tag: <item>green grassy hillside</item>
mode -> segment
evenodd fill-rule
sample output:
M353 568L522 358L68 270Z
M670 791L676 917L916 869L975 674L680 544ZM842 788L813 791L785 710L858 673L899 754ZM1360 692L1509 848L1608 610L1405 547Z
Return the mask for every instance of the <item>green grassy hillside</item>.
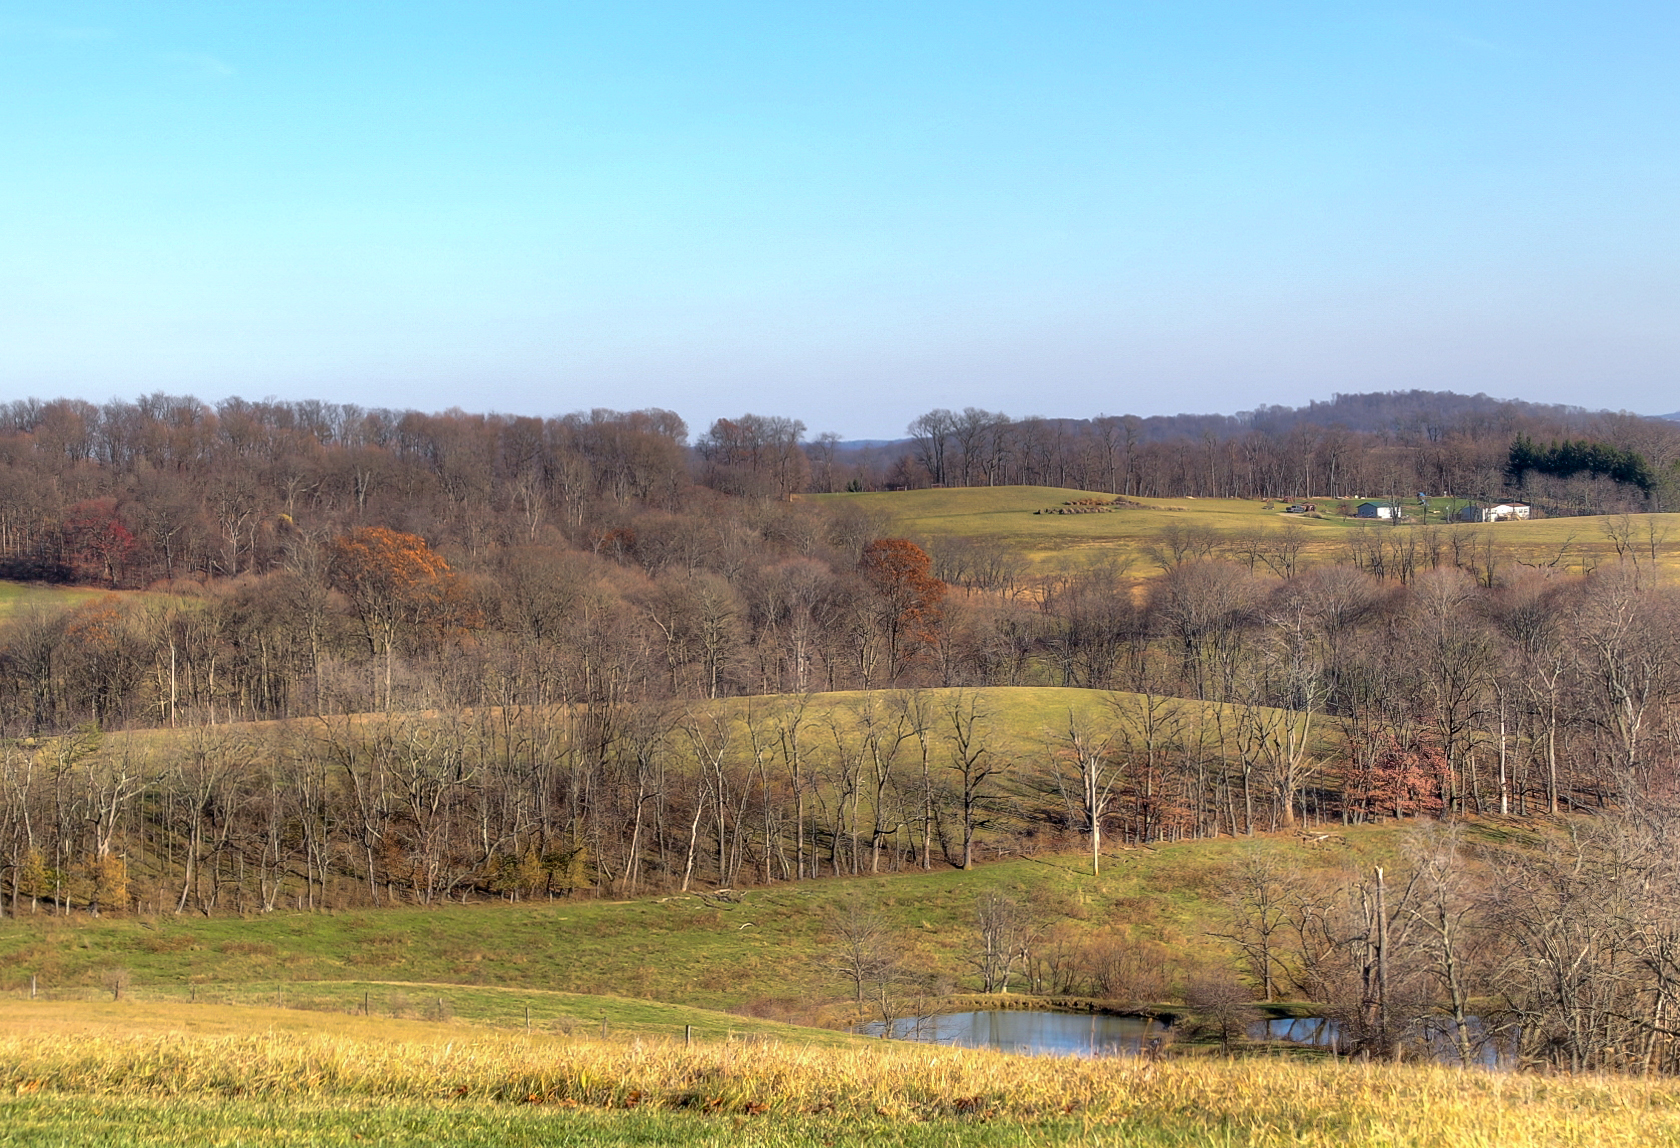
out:
M13 582L0 581L0 623L32 607L51 611L75 606L96 598L107 592L96 588L47 586Z
M887 714L919 700L938 738L949 732L948 712L954 707L971 708L980 716L977 724L990 751L1023 763L1042 762L1069 730L1070 719L1085 730L1108 729L1138 718L1144 708L1144 695L1066 687L1036 686L990 686L962 688L930 688L918 690L840 691L810 695L803 699L790 695L770 695L690 704L690 715L728 714L743 737L747 722L763 722L784 714L802 701L811 736L820 744L832 721L845 729L854 726L865 713ZM1156 703L1184 719L1235 713L1235 706L1181 698L1155 698ZM1334 732L1321 722L1321 736L1330 740Z
M1141 561L1143 548L1158 535L1166 521L1177 519L1230 534L1257 526L1277 527L1285 520L1302 522L1321 546L1338 542L1345 527L1340 521L1308 519L1265 510L1262 503L1242 500L1131 500L1141 505L1117 507L1104 513L1069 515L1033 513L1079 499L1112 497L1073 489L1016 486L816 496L828 500L854 500L888 515L893 531L913 537L955 536L1000 541L1040 562L1067 557L1114 557Z
M889 917L909 965L958 992L974 988L967 961L977 899L991 889L1008 893L1043 919L1084 934L1104 930L1169 944L1186 964L1226 954L1207 934L1224 920L1219 881L1228 864L1248 849L1270 849L1302 868L1365 869L1393 853L1400 829L1357 826L1317 844L1286 837L1198 842L1108 851L1103 876L1091 878L1085 857L1072 855L999 862L968 872L950 870L784 884L724 896L672 895L625 902L581 901L318 913L277 912L260 917L91 919L27 916L0 929L0 990L25 992L32 974L45 991L96 994L119 969L137 996L212 999L254 1004L321 999L332 1007L358 1004L365 990L389 1013L392 995L404 996L417 1016L443 995L451 1012L488 1019L515 1020L523 1001L479 990L511 989L610 995L689 1006L818 1020L822 1001L843 1001L846 986L824 963L836 917L850 898L860 897ZM544 1015L570 1015L565 1001L549 1000Z

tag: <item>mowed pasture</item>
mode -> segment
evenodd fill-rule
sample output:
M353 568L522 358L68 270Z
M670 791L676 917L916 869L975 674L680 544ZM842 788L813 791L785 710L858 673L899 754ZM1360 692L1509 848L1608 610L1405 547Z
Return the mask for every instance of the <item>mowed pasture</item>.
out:
M849 985L834 967L837 922L855 899L883 914L908 965L931 977L929 991L966 992L979 987L972 964L977 902L990 891L1003 892L1076 940L1100 935L1163 945L1173 953L1169 989L1203 963L1225 963L1232 955L1212 933L1227 929L1224 874L1250 851L1265 850L1292 867L1349 877L1397 855L1404 826L1350 826L1319 842L1287 835L1107 849L1101 877L1091 876L1088 857L1074 853L992 862L978 868L789 882L727 894L671 894L620 902L588 899L308 912L280 911L252 917L173 914L127 917L25 915L0 929L0 991L26 997L32 979L42 995L108 1000L118 978L126 998L360 1011L365 996L376 1014L424 1016L442 998L446 1015L517 1028L529 1003L538 1019L592 1018L605 1009L614 1024L663 1026L700 1022L624 1014L624 1002L649 1002L824 1024L849 1018ZM564 1000L554 993L607 994L621 1001Z
M1081 499L1112 499L1107 493L1062 488L1015 486L805 496L824 502L850 500L881 514L895 534L920 539L963 538L1001 542L1030 560L1041 571L1110 560L1133 574L1155 573L1148 550L1169 522L1210 530L1230 547L1255 530L1280 530L1291 523L1305 532L1304 562L1345 561L1350 531L1438 531L1448 547L1454 534L1464 539L1492 539L1510 561L1580 570L1618 560L1609 517L1568 517L1484 524L1442 523L1438 516L1443 506L1462 507L1463 500L1432 499L1429 523L1393 525L1339 516L1336 508L1355 499L1314 499L1321 517L1285 513L1286 503L1238 499L1135 499L1100 514L1033 514ZM1647 549L1655 536L1660 566L1680 565L1680 513L1631 516L1632 543ZM1415 496L1402 501L1403 510L1416 514Z
M172 1023L138 1005L125 1026L114 1005L93 1020L20 1003L0 1006L0 1118L6 1143L247 1144L782 1144L1373 1145L1626 1146L1673 1143L1680 1137L1680 1086L1671 1081L1546 1077L1431 1067L1195 1057L1156 1062L1140 1058L1052 1059L878 1042L835 1048L788 1041L698 1041L481 1033L460 1026L317 1016L305 1025L270 1010L214 1010L227 1033L196 1028L184 1009Z
M55 612L79 606L112 592L88 587L51 586L4 581L0 581L0 624L29 610ZM124 598L133 596L125 593Z
M1146 697L1136 693L1053 686L984 686L837 691L799 695L774 694L685 702L670 709L671 749L681 757L691 759L695 746L681 735L688 728L714 735L721 729L740 745L750 742L752 729L786 721L798 709L810 745L832 747L834 736L859 733L866 714L878 721L918 702L936 735L944 732L953 706L975 714L989 751L1020 763L1048 758L1069 732L1070 721L1089 731L1119 728L1138 720L1146 707ZM226 736L316 735L335 727L391 720L385 714L369 713L227 724L210 730L185 730L156 727L113 732L105 737L112 746L133 744L166 754L194 737ZM1237 705L1157 696L1147 703L1185 726L1212 723L1237 713ZM396 720L426 722L449 716L469 720L478 715L496 722L504 711L468 709L445 715L436 710L395 715ZM1319 718L1317 752L1332 753L1337 740L1328 723ZM544 711L560 721L565 714L561 706Z
M851 500L885 516L893 533L914 538L956 537L1003 542L1038 563L1050 565L1071 558L1077 561L1110 559L1133 564L1141 573L1146 563L1144 552L1169 520L1177 519L1233 536L1245 528L1282 525L1284 521L1298 521L1313 534L1313 547L1326 550L1338 545L1347 526L1339 520L1283 514L1281 505L1269 512L1261 502L1231 499L1184 500L1132 499L1138 506L1119 506L1099 514L1033 514L1081 499L1112 499L1111 495L1068 488L1009 486L807 496L823 501Z

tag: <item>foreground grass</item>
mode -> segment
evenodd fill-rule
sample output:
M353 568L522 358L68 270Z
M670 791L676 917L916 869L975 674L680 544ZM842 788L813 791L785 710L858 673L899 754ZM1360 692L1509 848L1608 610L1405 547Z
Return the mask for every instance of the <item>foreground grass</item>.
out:
M813 1145L923 1148L1058 1143L1073 1144L1184 1145L1208 1143L1199 1133L1189 1138L1154 1129L1146 1139L1131 1133L1091 1133L1081 1126L1035 1127L1028 1141L1020 1125L963 1121L905 1124L880 1118L771 1120L648 1111L582 1112L464 1102L281 1102L55 1096L0 1099L0 1146L101 1145L110 1148L198 1148L205 1145L284 1146L448 1145L469 1148L567 1145L571 1146L676 1145L780 1148Z
M322 1031L265 1031L219 1036L186 1033L93 1035L8 1005L0 1009L0 1144L92 1143L125 1144L245 1143L662 1144L748 1143L1271 1145L1639 1145L1680 1143L1680 1083L1562 1078L1406 1066L1310 1065L1281 1060L1150 1062L1132 1059L1062 1060L878 1042L843 1050L789 1044L668 1042L469 1035L447 1026L409 1026L400 1033L375 1038L337 1021Z

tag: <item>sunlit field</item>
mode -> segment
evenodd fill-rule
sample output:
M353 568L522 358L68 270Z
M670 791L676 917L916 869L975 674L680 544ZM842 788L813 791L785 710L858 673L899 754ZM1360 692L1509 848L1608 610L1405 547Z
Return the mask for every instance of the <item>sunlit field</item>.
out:
M22 612L34 608L46 611L54 611L72 607L97 598L107 592L95 588L46 586L14 582L0 581L0 622L4 622Z
M1153 1062L1139 1058L1061 1060L870 1041L839 1050L794 1041L662 1039L479 1033L456 1025L321 1017L312 1025L280 1025L275 1011L216 1009L225 1032L196 1032L140 1015L126 1031L110 1005L90 1021L49 1005L0 1005L0 1143L244 1144L741 1143L1256 1145L1651 1145L1680 1138L1680 1084L1626 1079L1566 1079L1424 1067L1208 1057Z
M1052 569L1068 563L1111 560L1137 574L1154 573L1146 550L1169 521L1206 528L1232 542L1252 530L1278 530L1291 523L1306 532L1305 562L1345 561L1349 532L1361 530L1410 531L1421 526L1379 524L1339 515L1343 501L1357 506L1358 499L1322 499L1315 502L1321 517L1286 513L1286 503L1236 499L1138 499L1099 514L1033 514L1081 499L1111 499L1113 495L1069 489L1015 486L807 496L825 501L850 500L887 514L893 531L915 538L960 537L997 540L1032 560L1036 567ZM1513 562L1579 569L1617 560L1603 517L1559 518L1485 524L1445 523L1442 511L1463 506L1462 500L1434 499L1426 529L1496 542ZM1633 515L1636 536L1649 544L1648 530L1658 536L1659 563L1670 567L1680 560L1680 514ZM1418 513L1415 498L1402 504L1409 515Z

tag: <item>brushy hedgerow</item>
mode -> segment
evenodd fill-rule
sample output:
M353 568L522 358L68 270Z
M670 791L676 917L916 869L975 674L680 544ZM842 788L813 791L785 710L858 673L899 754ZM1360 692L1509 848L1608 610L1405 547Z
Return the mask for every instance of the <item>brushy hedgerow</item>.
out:
M1312 1063L1268 1059L1167 1061L1040 1058L902 1044L846 1050L757 1043L684 1044L501 1036L402 1042L297 1034L222 1036L90 1036L57 1034L0 1037L0 1090L14 1094L225 1098L265 1103L341 1099L657 1110L803 1119L821 1117L922 1121L977 1120L1060 1126L1070 1120L1133 1127L1195 1127L1236 1135L1238 1142L1270 1142L1273 1134L1306 1142L1450 1144L1648 1144L1680 1141L1680 1083L1606 1078L1563 1078L1430 1067Z

